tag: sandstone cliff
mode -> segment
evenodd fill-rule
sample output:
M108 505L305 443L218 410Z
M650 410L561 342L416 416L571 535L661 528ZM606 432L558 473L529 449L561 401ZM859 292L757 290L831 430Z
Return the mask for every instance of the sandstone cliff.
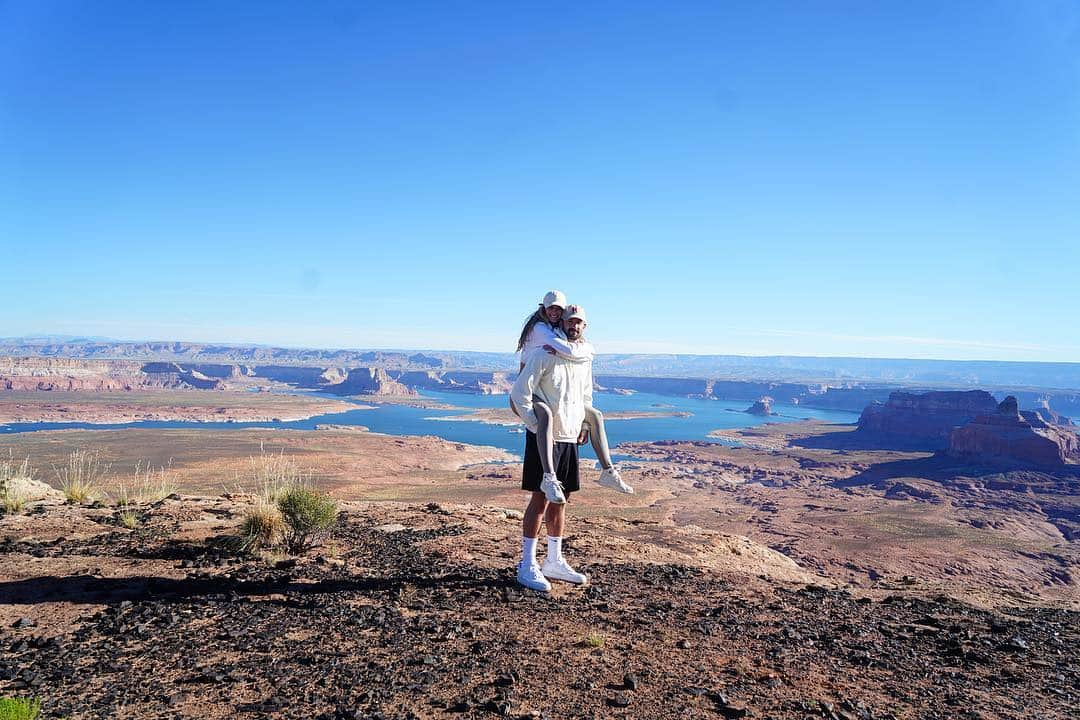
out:
M12 391L94 391L98 392L185 388L218 389L224 385L221 381L192 370L183 368L173 363L145 363L125 361L68 359L64 358L8 358L0 358L0 389Z
M1023 464L1045 467L1059 467L1067 464L1080 463L1080 437L1065 427L1048 423L1038 412L1020 412L1015 397L1009 396L990 413L981 414L965 425L952 431L948 451L949 455L986 463Z

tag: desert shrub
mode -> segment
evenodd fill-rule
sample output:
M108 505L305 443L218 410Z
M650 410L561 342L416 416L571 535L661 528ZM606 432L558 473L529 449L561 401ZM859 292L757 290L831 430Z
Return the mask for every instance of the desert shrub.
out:
M0 720L36 720L40 714L41 704L40 700L29 698L0 698Z
M77 448L71 452L66 465L54 469L62 491L67 501L72 504L90 504L100 497L100 487L103 476L108 472L109 466L101 463L98 455L94 452Z
M583 644L589 647L596 648L603 648L605 645L605 636L597 632L593 632L586 635L583 640Z
M245 550L255 550L276 545L285 534L285 522L281 512L275 504L262 498L252 508L245 513L240 529L240 547Z
M9 458L0 461L0 506L5 514L22 512L28 499L21 487L22 481L29 481L33 480L34 471L30 464L28 455L21 463L17 463L14 459L13 453L9 449Z
M286 488L278 495L276 503L286 526L284 534L287 549L294 553L302 552L327 536L338 516L338 505L329 495L309 485L303 484L296 484Z

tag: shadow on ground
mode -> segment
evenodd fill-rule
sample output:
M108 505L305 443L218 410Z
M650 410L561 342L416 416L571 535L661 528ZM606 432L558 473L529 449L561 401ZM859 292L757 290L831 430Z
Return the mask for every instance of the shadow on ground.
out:
M439 576L422 576L366 577L327 579L311 582L296 583L288 576L251 581L218 577L174 579L157 576L139 576L119 578L103 578L87 575L37 577L0 584L0 596L6 604L30 605L46 602L66 602L112 604L146 601L182 602L195 598L234 600L238 598L288 594L294 598L343 592L370 593L390 592L418 588L439 588L450 590L517 587L509 571L484 573L478 572L471 577L457 572Z

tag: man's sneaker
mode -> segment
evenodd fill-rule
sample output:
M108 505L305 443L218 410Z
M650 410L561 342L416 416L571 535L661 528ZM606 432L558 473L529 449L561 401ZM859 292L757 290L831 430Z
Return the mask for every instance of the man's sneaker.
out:
M517 581L520 585L533 590L545 592L550 591L551 586L541 569L536 563L522 563L518 565Z
M542 575L550 579L561 580L576 584L583 584L587 582L588 576L575 570L567 563L565 559L560 557L556 562L549 559L545 560L542 570Z
M544 473L540 487L541 491L544 492L548 501L555 504L564 504L566 500L562 484L557 478L556 473Z
M603 470L600 475L598 481L600 485L613 489L620 493L633 494L634 490L623 481L617 469L613 466Z

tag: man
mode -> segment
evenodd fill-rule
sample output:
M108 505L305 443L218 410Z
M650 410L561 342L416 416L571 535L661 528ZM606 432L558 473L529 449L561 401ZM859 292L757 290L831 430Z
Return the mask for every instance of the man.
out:
M539 591L550 591L550 578L578 584L587 583L587 576L573 569L561 554L567 496L579 488L578 442L584 442L582 424L585 419L585 407L592 404L592 362L572 362L558 355L537 352L531 355L512 388L511 398L527 428L525 456L522 477L522 489L532 493L523 521L523 556L516 578L521 585ZM543 473L536 437L537 419L533 408L534 394L550 407L554 437L553 472ZM580 306L568 305L563 313L563 326L568 340L575 342L581 339L586 325L586 315ZM536 561L536 544L542 521L547 522L548 552L542 569Z

